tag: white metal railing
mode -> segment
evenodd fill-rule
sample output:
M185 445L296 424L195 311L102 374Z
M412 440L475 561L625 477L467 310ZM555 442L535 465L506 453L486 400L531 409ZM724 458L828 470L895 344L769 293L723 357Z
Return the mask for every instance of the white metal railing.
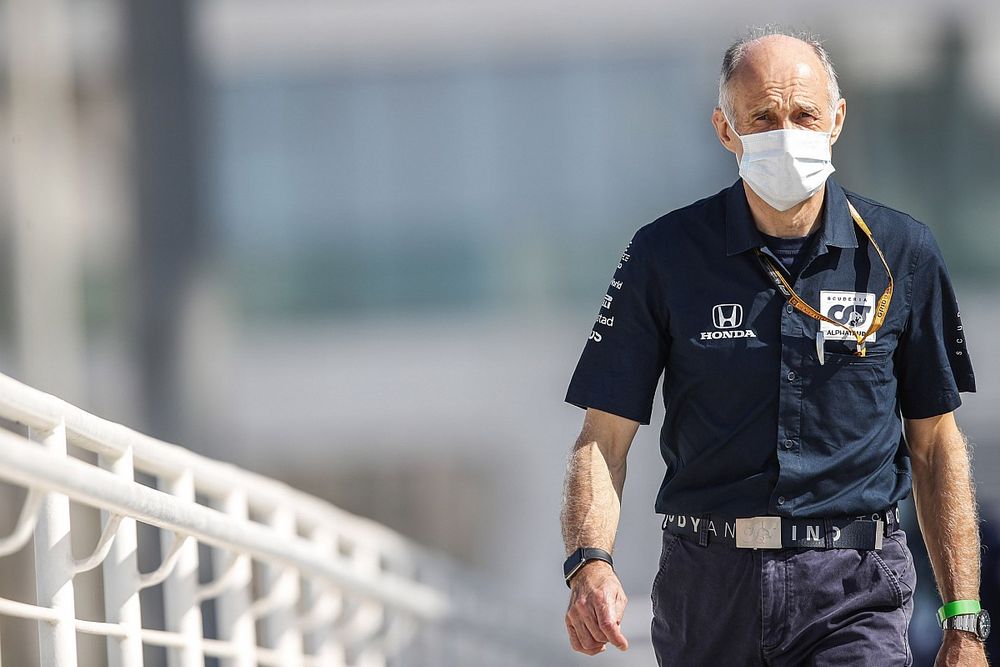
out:
M0 374L0 418L28 427L28 437L0 427L0 479L28 489L14 529L0 540L0 558L21 550L34 535L36 602L0 598L0 615L37 620L39 663L48 667L77 665L77 632L107 636L107 663L113 667L143 666L143 645L165 647L170 667L202 667L208 657L234 667L274 666L495 665L556 664L554 646L524 609L504 607L494 587L439 553L408 540L384 526L349 513L281 483L193 453L91 415L52 396ZM91 554L75 559L71 549L70 501L101 510L102 531ZM76 618L73 577L101 565L105 619ZM137 521L158 528L161 536L161 565L152 572L139 572ZM162 631L144 625L138 601L141 589L163 585ZM199 543L210 552L211 581L199 582ZM202 606L213 605L214 636L206 636ZM70 445L96 455L96 464L70 454ZM154 479L156 488L136 481L137 473Z

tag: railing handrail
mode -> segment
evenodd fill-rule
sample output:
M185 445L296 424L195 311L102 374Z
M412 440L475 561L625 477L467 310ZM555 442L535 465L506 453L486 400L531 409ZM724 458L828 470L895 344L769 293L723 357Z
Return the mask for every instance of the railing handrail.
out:
M314 546L303 538L279 534L268 526L247 520L240 520L208 507L179 499L161 491L125 480L118 476L74 458L58 456L17 435L0 431L0 478L29 487L38 487L63 494L76 501L132 517L143 522L193 537L204 543L226 549L238 549L259 559L291 567L319 578L353 593L377 598L389 605L426 618L439 618L447 608L447 602L437 591L390 573L382 573L378 579L360 576L345 563L318 552Z
M322 500L281 482L240 468L232 464L212 459L175 445L135 431L123 425L98 417L59 398L24 384L0 373L0 417L40 430L50 429L62 420L64 424L68 442L94 453L117 457L131 448L136 470L167 478L175 478L188 471L192 473L197 491L208 496L222 497L235 487L248 490L248 502L251 508L267 509L279 502L294 502L297 518L306 526L327 526L343 530L348 527L348 534L362 534L368 543L374 542L385 555L422 553L431 558L438 558L444 554L409 540L378 522L350 513Z

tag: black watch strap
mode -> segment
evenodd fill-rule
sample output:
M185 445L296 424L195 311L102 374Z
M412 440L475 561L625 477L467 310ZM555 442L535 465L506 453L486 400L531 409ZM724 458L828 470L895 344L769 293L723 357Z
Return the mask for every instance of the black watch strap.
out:
M580 547L571 554L566 560L564 564L564 577L568 587L570 584L570 580L583 565L587 561L596 559L605 561L613 567L613 561L610 553L600 548L594 547Z

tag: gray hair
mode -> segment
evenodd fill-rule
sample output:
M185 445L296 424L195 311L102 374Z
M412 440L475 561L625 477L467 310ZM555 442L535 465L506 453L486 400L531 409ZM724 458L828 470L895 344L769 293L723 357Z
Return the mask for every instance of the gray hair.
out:
M719 83L719 106L731 122L735 113L733 99L729 84L742 62L750 46L768 36L781 35L798 39L811 47L825 68L828 78L828 86L827 90L830 102L830 112L833 113L841 96L836 73L828 53L817 35L809 32L779 25L769 24L748 29L745 35L731 45L724 54Z

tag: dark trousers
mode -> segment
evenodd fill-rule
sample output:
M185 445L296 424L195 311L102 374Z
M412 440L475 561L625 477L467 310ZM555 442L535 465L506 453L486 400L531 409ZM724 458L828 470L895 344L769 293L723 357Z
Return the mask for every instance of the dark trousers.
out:
M701 547L696 541L663 530L662 552L651 594L653 605L652 640L659 667L828 666L896 667L913 665L908 642L908 628L912 613L916 573L904 530L898 527L883 540L882 550L793 548L777 549L738 549L716 541Z

